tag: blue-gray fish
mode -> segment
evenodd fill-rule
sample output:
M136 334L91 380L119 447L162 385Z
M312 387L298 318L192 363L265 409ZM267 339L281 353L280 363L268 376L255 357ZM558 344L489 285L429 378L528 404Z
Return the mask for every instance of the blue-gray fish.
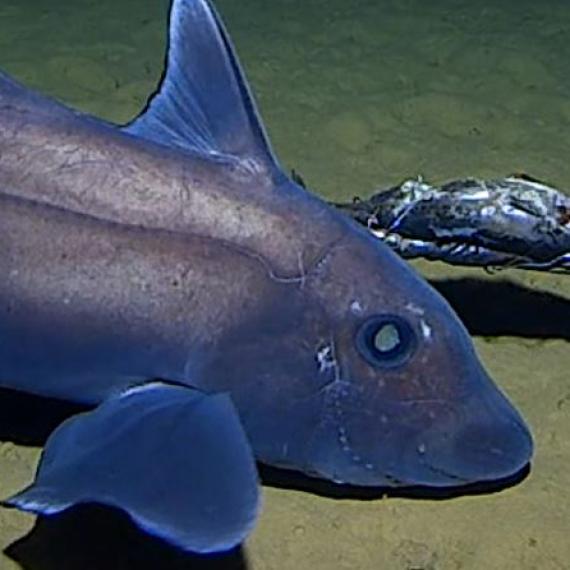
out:
M167 64L163 80L142 114L123 128L83 114L29 90L4 75L0 76L0 376L4 387L93 405L95 409L67 420L49 437L34 484L7 502L19 508L49 515L86 500L113 505L126 511L140 527L185 549L206 552L229 549L244 539L256 520L259 492L254 459L339 483L367 486L453 486L502 478L516 473L530 461L533 441L522 419L482 368L466 331L444 299L382 243L289 178L272 151L232 43L208 0L174 0L171 10Z

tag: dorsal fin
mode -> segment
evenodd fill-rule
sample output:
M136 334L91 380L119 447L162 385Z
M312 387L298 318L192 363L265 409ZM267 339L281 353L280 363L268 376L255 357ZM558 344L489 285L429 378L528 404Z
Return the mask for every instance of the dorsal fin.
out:
M125 131L166 145L211 155L230 155L273 178L283 175L270 146L246 80L229 38L213 6L206 0L173 0L171 10L166 68L160 86L143 111L134 121L124 127Z

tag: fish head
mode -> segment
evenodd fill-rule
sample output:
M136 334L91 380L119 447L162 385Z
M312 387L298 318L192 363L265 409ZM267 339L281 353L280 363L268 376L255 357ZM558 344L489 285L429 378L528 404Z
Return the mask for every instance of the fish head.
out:
M505 478L517 473L529 462L532 452L532 437L520 415L490 378L479 360L468 332L446 301L405 262L362 232L354 232L331 248L308 276L304 285L311 304L324 308L330 332L329 340L320 347L315 359L321 363L320 374L329 373L328 382L318 390L318 418L307 442L305 457L311 471L321 477L343 483L364 485L412 486L454 486Z
M363 486L415 486L446 487L502 479L518 473L529 461L532 453L532 438L522 418L486 373L474 349L470 336L447 302L405 262L365 232L356 229L334 244L298 283L279 284L279 292L273 291L258 314L216 349L219 377L232 378L231 392L258 459L269 464L292 469L335 482Z

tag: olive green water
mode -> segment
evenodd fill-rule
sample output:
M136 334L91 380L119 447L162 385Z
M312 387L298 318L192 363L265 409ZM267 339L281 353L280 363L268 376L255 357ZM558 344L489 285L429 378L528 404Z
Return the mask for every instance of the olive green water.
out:
M565 0L480 2L476 0L218 0L218 4L246 69L274 144L284 164L301 172L309 185L329 198L347 199L419 174L434 182L466 176L491 177L522 171L563 188L570 188L570 8ZM414 264L444 292L467 323L487 368L528 419L536 439L536 455L530 476L520 484L499 493L439 501L390 498L370 501L340 500L289 489L264 488L264 509L257 528L241 554L225 559L204 561L188 558L132 529L124 520L99 510L80 511L36 524L32 516L0 509L0 569L167 569L246 567L256 570L345 569L447 570L466 569L560 570L570 567L570 277L506 271L490 277L480 270L464 270L421 261ZM123 122L136 114L161 74L167 0L2 0L0 7L0 66L31 86L107 119ZM0 495L5 496L30 482L41 448L7 440L0 448ZM25 413L34 416L35 404L24 404Z

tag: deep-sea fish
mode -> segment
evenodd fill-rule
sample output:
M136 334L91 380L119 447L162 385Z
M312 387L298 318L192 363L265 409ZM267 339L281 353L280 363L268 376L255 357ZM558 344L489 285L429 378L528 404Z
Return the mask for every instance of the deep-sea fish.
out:
M533 443L525 423L482 368L467 332L446 302L410 267L365 230L289 179L273 154L232 43L208 0L174 0L171 9L167 66L161 85L141 115L123 128L86 115L29 90L2 74L0 80L0 376L3 387L94 405L92 410L68 419L48 439L34 483L6 504L41 514L55 513L81 502L94 501L122 508L144 529L188 550L205 552L228 549L241 542L252 528L260 505L255 460L336 482L367 486L453 486L508 477L529 463Z

